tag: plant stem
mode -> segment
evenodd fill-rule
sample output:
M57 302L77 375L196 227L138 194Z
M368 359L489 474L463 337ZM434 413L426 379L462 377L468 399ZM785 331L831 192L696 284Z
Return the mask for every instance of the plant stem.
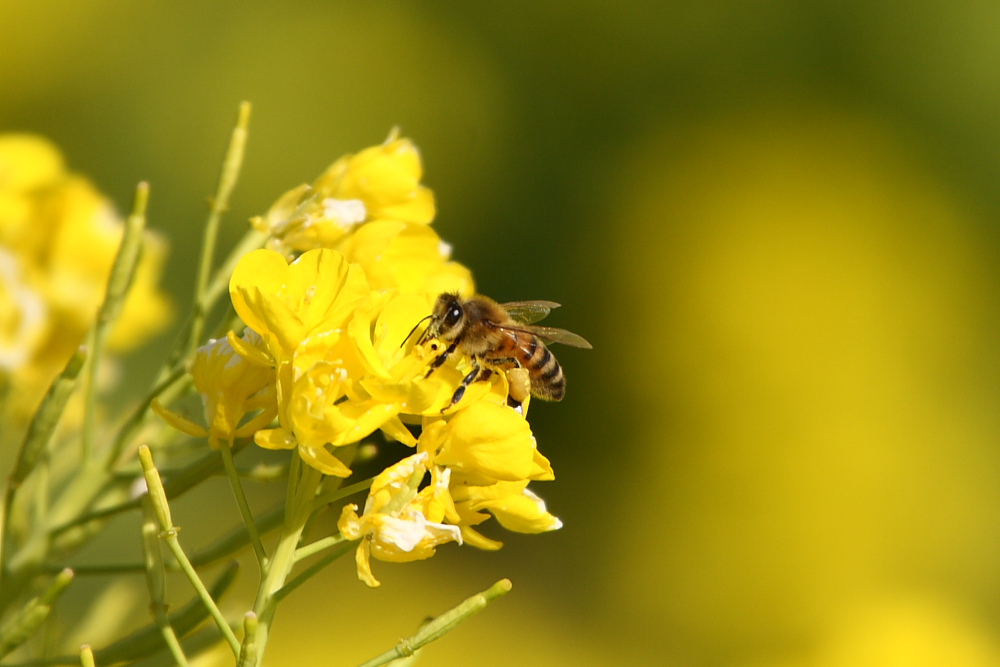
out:
M162 531L161 536L212 617L221 632L229 644L235 656L239 655L240 646L238 640L207 589L188 559L179 542L177 534L177 528L173 525L169 507L159 474L153 463L149 449L144 444L138 452L147 484L147 491Z
M239 107L237 121L232 133L222 167L215 195L212 199L210 212L204 230L201 259L199 263L194 298L193 318L186 348L187 353L191 354L200 343L208 308L206 296L213 263L219 225L222 215L228 208L230 196L237 182L245 150L251 107L250 102L242 102Z
M234 462L232 450L233 443L231 439L228 443L221 443L220 449L226 472L232 489L241 513L242 518L245 525L262 575L266 572L268 560L264 548L248 503Z
M295 555L296 562L303 560L322 551L333 547L346 541L344 537L338 533L338 534L321 539L311 543L296 550Z
M146 220L146 211L149 195L149 185L142 181L136 188L131 215L126 220L122 239L109 277L104 301L88 338L88 349L89 355L85 389L85 406L83 430L81 438L82 460L89 461L93 454L93 442L96 425L96 401L98 373L105 343L111 327L119 313L132 280L142 245L142 234Z
M332 490L317 497L313 504L314 510L318 510L334 502L365 490L370 489L375 477L371 477L354 484Z
M67 569L63 571L53 579L48 588L39 596L31 600L26 606L0 626L0 657L4 656L32 636L35 632L48 617L55 602L72 581L74 576L72 571Z
M6 541L7 523L17 492L45 452L49 450L55 431L66 405L76 386L77 378L86 358L85 350L81 348L73 355L60 375L54 380L30 424L18 454L14 469L8 478L5 487L3 505L0 509L0 572L6 571L4 549Z
M157 398L168 403L187 388L192 383L186 367L181 366L174 369L158 382L143 399L119 430L105 460L107 470L111 470L114 465L132 438L141 428L149 414L152 401Z
M483 609L491 602L509 592L512 586L508 579L503 579L481 593L472 596L450 610L428 622L411 638L402 640L396 647L364 663L359 667L378 667L394 660L411 656L417 650L441 637L469 618Z
M296 561L295 555L301 535L312 512L312 506L322 475L318 470L307 465L293 465L293 470L301 467L301 476L296 484L296 476L290 476L289 483L291 500L286 506L285 520L274 555L268 566L267 573L260 586L253 610L258 619L256 646L258 665L262 659L277 605L275 594L282 588ZM295 454L293 461L298 458ZM290 490L294 484L294 491Z
M335 542L328 544L324 548L332 546L334 550L304 570L281 588L274 595L275 603L279 602L306 581L330 564L351 550L354 544L338 535L334 538ZM305 547L298 552L304 551L310 547Z

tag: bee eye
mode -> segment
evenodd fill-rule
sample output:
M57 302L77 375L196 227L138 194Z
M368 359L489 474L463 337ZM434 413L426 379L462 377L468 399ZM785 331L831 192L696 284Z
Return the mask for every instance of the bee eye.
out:
M456 325L462 317L463 313L462 308L457 304L453 304L448 310L445 316L444 321L445 326L452 327Z

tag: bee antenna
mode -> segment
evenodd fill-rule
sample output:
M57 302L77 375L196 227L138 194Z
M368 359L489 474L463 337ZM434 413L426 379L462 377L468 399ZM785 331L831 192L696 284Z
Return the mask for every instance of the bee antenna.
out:
M419 320L409 333L400 344L401 349L406 343L413 335L422 323L427 320L434 316L431 314Z

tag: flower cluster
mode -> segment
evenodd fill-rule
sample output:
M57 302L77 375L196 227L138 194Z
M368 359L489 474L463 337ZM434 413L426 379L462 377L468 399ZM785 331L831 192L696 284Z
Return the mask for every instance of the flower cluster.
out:
M270 235L269 247L244 255L231 276L230 293L236 311L252 335L229 335L227 350L241 359L226 370L254 376L255 381L230 382L245 389L236 395L215 381L216 395L202 388L209 420L216 428L216 441L242 432L241 419L259 426L261 414L277 415L277 423L256 431L254 441L263 448L295 450L304 462L326 475L346 477L352 472L337 456L338 448L363 441L375 432L415 448L415 453L377 475L361 515L356 505L345 506L338 526L345 537L359 540L358 575L371 586L377 585L368 560L407 561L430 557L438 544L452 541L495 550L501 545L473 529L492 515L509 530L540 533L562 525L527 487L529 481L553 479L551 466L539 452L524 413L507 406L508 380L502 372L472 385L455 406L450 402L471 365L457 353L431 374L428 367L442 349L436 340L417 345L414 327L429 315L434 299L443 291L472 294L471 272L448 258L448 248L428 225L436 213L432 192L420 184L422 168L415 145L393 133L385 143L337 160L314 184L289 191L254 226ZM219 404L235 409L220 419ZM257 386L264 399L245 390ZM199 355L218 354L212 346Z
M270 236L269 247L291 259L296 253L322 248L338 250L349 262L362 266L371 289L410 293L473 292L472 274L463 266L449 260L451 248L429 226L436 213L433 193L420 183L422 168L419 153L411 141L399 138L394 130L384 143L341 158L328 168L311 186L302 185L281 196L265 216L251 219L252 226Z
M17 387L7 402L12 422L23 421L35 408L44 390L84 339L96 316L123 231L122 221L110 204L85 178L67 172L57 149L44 139L29 135L0 135L0 387ZM165 326L171 317L171 306L157 287L166 248L159 236L147 234L143 259L138 266L131 291L107 345L111 351L132 349Z

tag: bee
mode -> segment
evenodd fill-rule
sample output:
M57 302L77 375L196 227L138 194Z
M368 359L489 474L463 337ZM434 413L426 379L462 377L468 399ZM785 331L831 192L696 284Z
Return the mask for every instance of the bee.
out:
M438 338L449 346L429 365L428 377L456 351L469 357L473 366L453 395L451 405L460 401L467 387L478 379L486 380L494 370L506 371L519 368L527 371L531 395L543 400L561 401L565 393L565 378L560 365L545 344L555 342L591 350L591 344L579 335L562 329L532 325L561 304L548 301L524 301L500 304L487 297L478 295L465 299L454 293L443 293L437 299L427 327L418 340L419 344ZM517 404L528 396L512 396Z

